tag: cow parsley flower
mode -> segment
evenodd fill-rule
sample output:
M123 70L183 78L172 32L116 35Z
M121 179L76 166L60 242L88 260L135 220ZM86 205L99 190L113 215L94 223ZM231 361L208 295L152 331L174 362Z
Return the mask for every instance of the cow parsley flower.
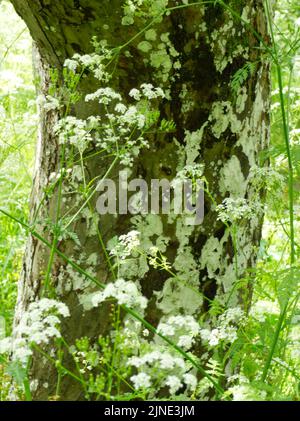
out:
M58 99L50 95L42 96L44 95L39 95L36 100L37 105L42 108L46 112L60 109L62 105L60 103Z
M173 267L172 266L168 261L166 257L162 255L162 254L157 247L150 247L149 251L148 255L149 253L148 259L149 257L149 264L155 268L156 269L161 268L159 269L167 270L167 271L171 269Z
M218 205L216 209L218 213L218 219L225 223L229 222L234 223L241 219L251 219L255 211L254 207L249 205L246 199L242 198L237 198L235 199L231 198L227 198L223 200L222 204ZM259 208L258 206L256 212Z
M176 178L172 181L176 183L177 179L179 181L184 181L192 179L192 180L201 179L203 175L204 169L204 164L194 164L192 165L185 165L183 169L177 172L176 177Z
M157 328L158 333L171 338L176 341L177 345L181 347L186 350L191 348L195 341L195 337L199 335L200 329L198 322L191 316L171 316L165 322L160 322Z
M119 305L126 305L132 308L136 308L140 310L144 310L147 305L147 299L142 295L138 289L136 284L131 281L126 281L123 279L119 279L112 283L108 284L103 291L95 293L92 298L92 303L94 307L97 307L100 303L105 301L108 298L115 298Z
M105 87L107 88L101 88L99 89L95 92L91 94L86 95L85 99L88 103L90 101L97 100L101 104L107 105L114 100L116 100L121 101L122 99L121 95L116 92L111 88L109 87Z
M75 73L77 69L79 63L77 63L79 62L73 59L66 59L64 63L64 67L68 68L71 71Z
M141 90L145 98L149 99L150 100L155 99L160 97L164 99L165 95L162 89L158 87L159 88L153 88L155 87L151 84L147 84L145 83L141 85Z
M118 103L115 107L115 111L121 114L124 114L126 112L127 108L123 103Z
M180 380L177 376L173 375L171 375L167 377L165 384L170 387L170 392L171 394L175 394L182 386L182 384Z
M135 356L128 359L128 364L136 367L137 368L141 368L141 366L144 370L147 368L155 366L158 369L168 369L168 370L176 368L177 369L184 369L185 371L186 366L184 361L182 358L178 357L167 351L162 348L160 349L157 345L153 344L154 346L154 350L145 353L139 357Z
M19 361L23 364L26 365L28 358L32 355L31 344L35 344L40 345L49 343L50 339L62 337L58 329L60 322L60 317L69 317L70 313L68 307L63 303L50 299L45 298L30 304L27 311L23 314L19 323L14 332L15 338L6 338L0 342L0 353L12 353L12 359Z
M216 322L214 327L210 328L204 328L200 330L200 334L202 341L206 342L210 347L217 346L220 342L229 343L234 342L237 338L237 326L243 324L245 319L245 314L243 310L239 307L235 308L230 308L220 315Z
M111 249L110 254L112 256L118 257L119 259L123 260L130 256L135 249L140 245L140 241L139 239L140 235L140 231L133 230L124 235L119 236L118 241L118 243Z
M270 191L278 189L282 190L281 189L284 183L284 178L282 174L272 168L264 167L252 166L249 172L249 180L252 186L258 191L264 188Z
M281 312L280 311L279 305L275 302L270 301L266 300L259 300L253 304L250 311L250 315L252 316L260 322L264 322L266 320L267 316L273 315L277 315Z
M157 390L164 390L168 397L178 391L182 386L186 391L191 390L195 390L197 383L197 379L191 369L191 365L175 352L177 351L168 349L165 345L160 344L155 337L151 342L140 339L140 344L138 348L131 348L133 352L139 353L130 357L127 361L127 365L135 368L141 376L142 379L144 374L146 374L149 381L154 384ZM166 390L165 386L169 388Z
M183 375L183 380L184 382L192 391L196 389L197 383L197 379L193 374L187 373Z
M99 46L101 50L100 54L95 53L82 55L78 54L74 54L71 59L66 59L63 66L75 74L78 68L86 68L93 72L93 75L99 80L106 82L110 79L110 75L106 70L105 62L110 59L112 55L111 51L107 49L102 45L101 47Z
M63 144L67 142L75 146L82 152L87 148L92 139L91 133L92 127L90 127L90 122L94 124L94 120L85 120L77 119L72 116L68 116L58 121L58 123L54 127L54 132L59 135L59 143Z
M244 383L245 384L240 384L232 387L227 390L232 394L232 400L235 401L256 401L265 400L267 394L266 391L256 390L258 389L253 388L250 384Z
M147 374L142 372L138 374L131 377L130 380L133 382L135 389L143 389L150 388L151 386L151 376Z
M140 86L140 89L133 88L128 94L132 97L137 101L140 101L143 97L149 100L151 100L159 98L160 97L164 99L165 95L162 89L158 87L156 88L151 84L147 84L145 83Z
M130 96L136 100L139 101L141 98L141 92L137 89L136 88L132 89L129 93L129 97Z
M61 105L58 99L49 95L47 95L46 98L47 102L44 105L44 109L47 111L55 110L61 108Z

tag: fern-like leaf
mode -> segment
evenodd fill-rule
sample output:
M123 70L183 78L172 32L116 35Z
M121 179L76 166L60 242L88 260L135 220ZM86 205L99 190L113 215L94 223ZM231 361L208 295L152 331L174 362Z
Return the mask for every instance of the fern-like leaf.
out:
M231 86L232 90L236 93L240 88L244 82L248 79L248 77L253 75L257 67L258 62L246 62L244 66L238 70L237 71L233 76L231 82Z

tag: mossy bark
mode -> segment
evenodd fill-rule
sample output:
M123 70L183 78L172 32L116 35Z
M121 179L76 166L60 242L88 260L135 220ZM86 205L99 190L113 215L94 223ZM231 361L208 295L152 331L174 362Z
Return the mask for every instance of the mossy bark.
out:
M134 163L133 174L148 180L166 178L172 180L184 164L205 163L204 173L211 193L217 203L228 197L243 197L251 203L254 193L249 176L251 167L265 165L261 153L268 147L269 131L269 96L270 92L269 69L263 46L250 28L218 4L204 7L196 6L173 11L153 26L157 39L146 54L138 45L144 39L145 33L129 44L119 58L111 85L127 99L129 90L146 82L169 91L170 99L160 103L161 118L174 119L177 128L175 133L152 135L150 149L143 152ZM231 306L248 303L250 290L247 281L242 289L236 288L238 280L247 275L248 269L254 268L261 234L262 216L240 222L236 239L239 250L234 251L232 236L222 222L218 220L214 206L206 194L204 222L198 226L186 227L180 218L172 222L166 216L123 217L103 217L97 222L105 245L113 236L122 234L134 228L141 231L145 244L150 240L155 243L159 235L166 245L165 253L179 276L209 299ZM47 95L50 83L49 70L54 67L60 74L65 59L72 57L74 53L87 54L93 51L91 40L93 36L107 40L107 46L114 47L124 44L148 23L148 19L136 18L133 25L125 26L121 24L124 0L69 0L57 1L43 0L12 0L13 5L28 26L37 49L41 91ZM57 297L68 305L72 315L64 324L63 331L70 345L77 338L84 335L93 339L109 330L109 322L106 309L88 311L81 305L83 296L94 289L84 278L75 281L65 262L55 256L51 270L51 286L56 289ZM32 219L38 208L38 231L51 241L52 235L45 221L54 220L58 192L45 195L52 173L59 171L61 150L53 131L53 126L59 117L55 112L41 111L40 132L37 149L37 160L32 199ZM142 290L149 300L146 318L156 326L162 316L174 313L196 314L208 312L209 300L197 297L183 286L175 283L168 274L148 268L130 275L141 284ZM28 242L19 289L16 324L30 301L37 300L41 293L49 259L49 251L31 236ZM100 282L112 280L96 234L90 231L91 222L95 216L81 213L72 226L72 231L80 238L80 248L71 240L59 242L59 249L90 271L81 252L87 257L94 253L100 255L99 264L92 268ZM31 370L32 379L38 380L38 385L33 394L36 400L47 399L55 394L57 375L56 369L40 356L35 356ZM229 4L268 44L268 38L263 8L261 1L242 0ZM60 399L67 400L85 399L80 386L66 376L62 380ZM236 93L230 85L233 76L246 62L256 62L256 71L248 76ZM85 162L85 168L88 179L104 174L108 164L98 157ZM79 119L97 113L97 109L82 101L70 111ZM81 94L90 93L97 89L97 81L88 76L78 87ZM63 204L62 213L66 213L79 198L75 194ZM168 33L169 41L159 48L161 35ZM160 54L165 55L163 65L158 62ZM169 7L182 2L169 1ZM64 183L65 193L68 188L68 178ZM95 211L95 199L90 204ZM114 177L120 168L115 168Z

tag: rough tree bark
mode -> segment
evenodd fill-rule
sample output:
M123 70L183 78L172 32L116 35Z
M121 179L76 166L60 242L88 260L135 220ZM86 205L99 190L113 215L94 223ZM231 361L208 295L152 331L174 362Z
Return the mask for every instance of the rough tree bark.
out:
M131 89L147 82L170 91L171 101L162 101L160 106L161 116L176 121L176 133L153 136L151 147L140 155L134 164L133 173L146 179L174 178L181 165L203 163L210 190L217 203L228 197L245 198L251 203L254 193L248 173L252 167L265 165L260 154L268 146L269 130L269 70L262 44L248 27L217 2L215 5L197 6L174 11L153 26L158 36L168 33L170 41L160 49L164 61L160 64L154 59L159 51L155 41L150 52L144 53L137 45L145 39L143 34L127 47L128 53L120 56L112 84L125 98ZM84 210L74 222L72 229L80 239L80 248L71 239L59 242L60 249L103 282L108 282L110 277L93 223L96 217L105 245L114 236L136 229L141 231L144 243L160 240L160 244L166 244L166 254L180 276L210 299L217 297L222 304L228 301L230 306L248 302L251 289L247 284L241 289L235 288L237 280L242 278L255 263L261 232L262 216L241 221L238 232L238 249L235 262L232 240L228 230L218 218L210 200L206 195L204 222L198 226L184 226L179 220L171 223L166 217L151 215L140 217L101 217ZM40 90L46 95L50 85L49 70L56 67L60 73L65 59L76 53L84 54L92 52L91 38L106 39L109 46L117 46L124 43L146 25L147 20L138 17L132 25L121 25L124 1L120 0L12 0L15 9L27 24L39 55L38 69L41 81ZM74 273L63 260L55 256L51 273L51 282L59 299L68 305L72 313L63 328L69 343L82 335L95 338L109 329L106 309L88 310L83 304L85 295L96 289L87 280ZM131 276L141 284L143 293L150 299L145 318L155 325L164 314L197 314L207 312L208 302L171 280L168 275L145 267L145 261L141 266L131 270ZM33 216L39 208L38 231L51 242L52 235L44 221L53 219L57 198L55 193L47 196L39 206L49 183L51 173L58 171L61 148L53 132L53 127L58 117L54 111L41 111L41 115L33 193L31 201ZM50 251L35 238L29 237L19 288L16 324L29 303L37 299L41 294ZM264 41L268 42L266 24L261 0L233 0L226 3L254 28ZM40 357L34 357L30 377L39 381L33 399L46 399L55 394L56 370ZM235 94L230 85L232 77L247 62L257 62L255 72L247 77ZM61 400L84 399L80 387L69 378L64 376L61 391ZM88 179L100 175L107 166L97 157L85 162ZM97 111L82 101L70 111L78 118L85 118ZM97 82L89 77L77 87L82 94L97 90ZM99 255L98 265L92 267L86 262L93 252ZM76 201L75 196L63 203L63 212L67 211ZM166 1L170 7L185 2ZM67 193L68 181L64 181L64 188ZM175 61L180 61L180 66L174 66Z

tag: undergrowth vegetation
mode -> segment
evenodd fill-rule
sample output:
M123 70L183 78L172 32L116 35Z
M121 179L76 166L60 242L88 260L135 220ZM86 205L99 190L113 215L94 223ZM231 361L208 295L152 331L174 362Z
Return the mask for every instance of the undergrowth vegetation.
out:
M103 286L95 277L92 270L85 270L61 253L76 277L85 277L100 288L90 296L90 306L95 308L111 299L110 316L113 328L109 337L100 336L97 344L90 344L88 337L79 338L75 344L68 344L59 329L61 319L69 316L70 309L58 301L50 283L51 262L59 241L73 235L68 230L76 216L61 218L58 208L52 244L47 244L52 251L41 300L30 305L17 328L18 340L11 338L18 279L22 268L22 258L28 232L36 236L35 226L28 223L30 193L32 181L34 148L36 141L38 119L36 101L47 110L64 109L55 129L61 145L70 142L76 150L76 172L83 198L81 210L94 194L94 188L85 179L83 159L95 132L101 133L98 149L112 159L107 175L117 161L129 167L142 148L148 148L147 136L159 119L155 101L167 95L161 88L144 84L129 92L131 106L126 105L120 94L107 86L110 76L108 69L116 53L94 40L95 53L88 56L77 55L65 62L66 92L55 92L46 98L36 98L31 60L31 40L27 30L6 0L0 3L1 20L7 22L0 28L0 209L0 400L19 399L30 400L35 384L27 378L33 352L38 352L57 367L57 387L53 400L59 399L62 376L70 376L81 385L86 399L128 400L132 399L300 400L300 349L299 260L300 138L300 11L297 1L277 1L274 19L266 1L266 10L271 28L272 46L265 51L272 68L272 107L271 144L264 157L270 161L270 168L252 168L253 184L256 189L266 188L267 196L265 208L244 201L227 199L216 207L220 220L228 227L234 247L238 248L239 220L253 217L254 212L265 212L265 218L258 264L245 278L239 279L237 289L252 282L253 294L249 313L239 307L231 308L214 301L210 303L209 318L178 315L163 319L155 328L143 318L147 300L134 282L125 278L134 258L167 275L199 295L187 278L178 275L164 254L164 244L144 244L139 231L135 230L111 240L104 248L108 267L116 281ZM86 102L96 100L105 107L105 123L95 117L79 120L68 114L69 105L78 102L76 87L87 67L104 86L86 96ZM255 63L249 63L238 71L232 79L232 89L238 91L248 76L256 71ZM76 369L72 372L62 364L65 353L71 354ZM199 166L192 169L186 167L182 177L193 172L193 177L201 178L203 168ZM158 131L173 132L174 123L162 119ZM59 185L68 172L63 169L53 176L53 186ZM202 360L193 354L192 347L200 343L204 351ZM129 4L124 13L125 23L130 22L134 15ZM51 341L56 344L54 353L48 354L43 346ZM64 156L66 167L75 165L70 156ZM88 265L92 268L98 256L91 257ZM135 2L137 11L142 13L139 2ZM57 76L53 71L54 84Z

